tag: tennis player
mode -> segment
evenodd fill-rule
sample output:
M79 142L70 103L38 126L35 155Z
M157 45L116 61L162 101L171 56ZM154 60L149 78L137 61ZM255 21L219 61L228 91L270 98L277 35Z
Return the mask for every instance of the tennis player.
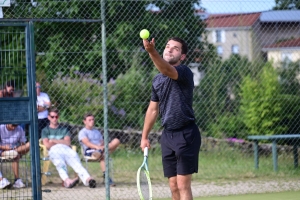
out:
M162 152L162 159L164 176L168 178L173 200L193 200L191 185L192 174L198 172L198 166L199 152L201 144L201 138L199 130L195 122L194 112L192 107L193 99L193 88L194 90L193 73L189 68L181 63L186 57L188 50L187 44L181 38L173 37L168 40L163 53L163 57L161 57L155 48L155 41L153 37L151 41L143 40L143 44L155 66L161 72L154 77L152 84L152 90L150 102L146 113L140 147L143 149L146 147L150 148L150 144L148 137L159 113L161 117L161 122L164 129L160 140Z

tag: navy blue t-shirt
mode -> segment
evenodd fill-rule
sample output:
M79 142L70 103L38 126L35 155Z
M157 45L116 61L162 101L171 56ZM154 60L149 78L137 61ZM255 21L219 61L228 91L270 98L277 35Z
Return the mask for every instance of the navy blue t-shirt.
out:
M151 101L159 102L159 110L162 122L162 125L165 129L172 130L181 128L194 121L195 121L194 112L192 107L193 99L193 88L194 90L193 73L186 65L180 65L175 67L178 73L178 79L174 80L160 73L155 76L152 83L152 88Z

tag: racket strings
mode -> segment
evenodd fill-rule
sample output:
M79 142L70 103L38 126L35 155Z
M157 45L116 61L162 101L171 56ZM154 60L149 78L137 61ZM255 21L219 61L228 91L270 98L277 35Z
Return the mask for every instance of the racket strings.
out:
M140 185L142 194L144 198L144 200L149 200L150 196L149 195L149 186L148 179L146 173L147 173L145 170L141 170L140 175Z

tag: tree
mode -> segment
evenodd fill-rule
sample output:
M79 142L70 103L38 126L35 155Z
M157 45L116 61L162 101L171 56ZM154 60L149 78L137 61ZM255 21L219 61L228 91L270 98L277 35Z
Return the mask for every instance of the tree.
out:
M194 15L194 10L192 6L196 1L194 0L190 1L153 1L152 3L159 7L160 11L153 11L145 9L149 3L144 1L117 1L109 1L107 5L107 34L108 56L108 65L121 67L123 69L122 73L130 67L132 58L134 54L133 50L134 50L138 47L142 48L142 41L139 37L139 31L145 28L150 31L150 38L156 38L156 47L159 52L163 51L167 39L172 36L176 36L184 38L187 42L192 53L194 48L204 49L203 42L200 42L198 38L204 33L205 25L198 17ZM110 76L115 77L122 72L115 68L114 70L109 72Z
M115 83L109 86L110 107L109 116L109 123L113 124L114 128L142 128L144 120L144 116L150 100L151 89L152 79L158 71L153 67L149 67L139 64L143 61L142 51L136 53L133 59L132 66L124 74L120 74L117 79Z
M97 79L102 72L102 48L101 27L101 23L86 23L78 21L84 19L101 20L101 1L90 1L86 2L78 1L55 1L41 0L34 4L28 3L20 5L15 3L9 8L4 8L5 18L36 18L47 19L49 22L37 22L34 24L35 28L35 42L37 54L36 65L37 69L45 71L50 81L56 76L58 72L72 77L74 72L86 73L90 73ZM204 42L200 42L198 38L204 33L205 25L198 17L194 15L194 9L193 5L198 0L164 1L155 1L151 2L161 8L158 12L145 9L150 2L144 1L106 1L106 23L107 67L107 72L108 78L115 78L121 73L125 73L130 68L135 49L142 48L142 41L138 35L140 30L147 28L151 34L150 38L155 37L157 50L162 52L167 38L174 36L178 36L184 38L192 51L196 48L204 50ZM55 21L59 18L60 22Z
M248 76L244 78L241 87L241 94L240 92L241 100L240 109L242 120L247 128L249 134L256 135L262 134L267 135L271 135L280 133L284 132L288 128L284 125L280 124L281 120L281 114L283 109L283 105L280 99L280 85L278 81L278 74L270 63L266 63L264 67L260 76L256 79L251 78Z
M273 9L276 10L287 10L300 9L300 0L275 0L276 5L275 6Z
M140 30L147 28L150 32L150 38L156 38L156 47L159 52L163 51L166 42L169 37L176 36L186 39L191 53L196 48L209 54L213 50L209 44L199 40L205 30L205 23L195 15L193 5L198 0L151 1L161 9L159 11L145 10L150 1L127 1L106 1L105 14L106 36L105 40L107 61L107 80L118 79L115 86L110 86L110 95L118 98L112 104L118 109L126 109L126 124L136 127L140 123L132 119L136 110L143 111L149 100L149 91L154 68L152 63L147 53L143 51L142 41L139 36ZM101 20L101 1L56 1L40 0L34 6L30 3L15 4L8 8L4 8L5 16L9 18L40 18L46 21L34 22L37 77L47 78L49 85L55 85L55 89L52 94L54 101L60 102L62 112L73 113L76 106L72 107L64 95L68 94L72 105L78 103L85 106L86 110L90 108L85 105L91 94L87 91L88 97L83 94L85 88L101 86L102 77L102 51L101 22L93 23L79 21L84 19ZM93 98L94 101L98 101L97 112L101 113L102 105L101 98ZM88 81L82 81L82 77L99 82L93 84ZM67 88L59 88L57 83L65 83ZM125 103L143 102L130 107ZM124 80L134 80L134 84L124 82ZM72 120L79 116L68 116L68 120ZM101 96L101 90L94 95ZM189 56L187 62L191 60L193 56ZM148 98L140 96L146 93ZM116 117L111 109L111 116ZM147 77L147 84L140 82L146 80ZM143 87L141 85L147 86L147 90ZM97 102L93 102L93 106L97 104ZM144 72L142 68L148 69ZM126 85L132 86L132 88L127 87ZM138 54L139 59L135 58Z
M256 77L259 73L263 65L262 63L252 63L246 58L239 55L231 55L231 57L223 62L220 60L216 60L208 66L206 66L205 75L199 86L195 88L195 99L199 99L199 101L195 101L194 104L196 112L196 118L200 127L210 135L217 137L240 137L242 132L242 125L239 114L239 108L240 98L238 94L240 90L240 84L245 76ZM213 56L217 58L217 55Z

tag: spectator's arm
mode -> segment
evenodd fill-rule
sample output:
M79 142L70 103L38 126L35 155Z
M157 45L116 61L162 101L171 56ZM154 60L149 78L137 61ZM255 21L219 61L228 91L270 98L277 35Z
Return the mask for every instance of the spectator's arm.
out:
M1 145L0 148L2 150L11 150L11 149L10 145Z
M43 140L42 140L44 145L45 145L48 150L50 150L51 147L55 145L56 144L52 142L47 138L43 138Z
M49 100L48 102L44 102L44 104L48 109L51 105L51 102Z
M37 105L39 106L37 108L38 112L41 112L47 110L47 108L42 106Z
M100 146L104 146L104 138L101 142Z
M70 136L66 136L62 139L52 139L49 141L55 144L63 144L69 146L71 145L71 140Z
M94 149L99 149L103 150L103 147L100 146L95 144L91 143L87 137L85 137L80 141L88 147Z

